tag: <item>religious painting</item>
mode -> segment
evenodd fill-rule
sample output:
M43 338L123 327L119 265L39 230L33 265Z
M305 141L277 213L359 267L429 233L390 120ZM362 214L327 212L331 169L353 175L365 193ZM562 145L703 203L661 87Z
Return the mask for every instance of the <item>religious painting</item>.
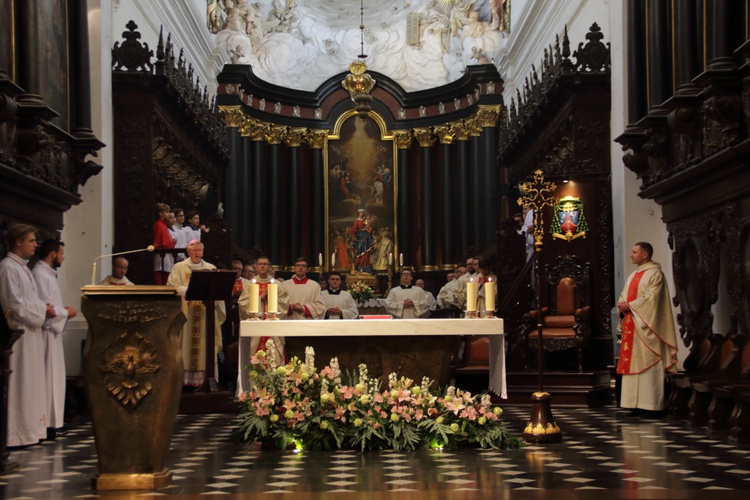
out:
M362 115L351 112L340 117L327 144L326 185L327 231L329 248L328 259L333 268L343 271L357 271L370 274L387 271L394 251L395 203L395 154L392 137L385 132L385 126L381 117L374 113Z

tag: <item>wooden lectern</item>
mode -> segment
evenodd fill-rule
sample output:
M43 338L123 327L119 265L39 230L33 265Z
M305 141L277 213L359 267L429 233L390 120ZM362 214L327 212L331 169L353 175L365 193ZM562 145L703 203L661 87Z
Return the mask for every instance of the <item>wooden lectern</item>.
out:
M186 320L181 310L182 299L173 286L84 286L81 309L87 320L89 327L84 353L85 386L93 424L100 473L92 479L94 490L151 489L169 486L172 472L164 467L165 456L169 448L182 389L183 367L181 344L181 328Z
M191 273L188 287L185 293L185 299L189 301L202 301L206 308L206 340L205 359L206 376L202 385L196 390L200 392L218 392L218 386L214 376L216 359L215 350L215 301L231 300L234 283L236 279L236 272L225 270L196 270Z

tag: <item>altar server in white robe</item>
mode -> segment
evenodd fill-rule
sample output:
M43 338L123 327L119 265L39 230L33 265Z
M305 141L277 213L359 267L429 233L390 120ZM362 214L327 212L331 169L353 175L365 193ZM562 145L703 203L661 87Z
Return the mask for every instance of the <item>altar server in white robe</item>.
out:
M205 380L206 360L206 307L201 301L183 301L183 312L188 320L183 327L182 340L184 370L184 385L191 387L200 387ZM186 291L193 271L200 270L214 270L215 266L203 260L204 245L199 240L192 240L188 245L187 250L188 258L184 261L175 264L166 283L177 288L179 293L184 296ZM215 301L214 357L222 350L221 326L227 317L223 301ZM215 372L214 377L218 378L218 364L215 362Z
M44 336L42 326L46 318L52 318L56 315L54 306L40 300L31 271L27 265L37 246L34 227L23 224L17 224L10 227L7 232L8 254L0 263L0 301L4 314L7 310L11 315L10 323L13 327L23 329L24 333L12 348L13 352L10 358L10 368L12 372L9 377L7 417L8 446L21 446L35 444L47 437L46 399L46 378L44 370Z
M332 271L329 276L327 281L328 285L327 289L321 292L321 294L326 306L325 319L356 319L358 316L358 310L356 302L349 292L345 290L341 290L341 274L337 271Z
M433 294L425 289L424 280L418 279L414 285L423 289L425 293L429 307L429 311L434 311L437 307L437 302Z
M408 319L424 317L429 313L429 304L424 290L418 287L412 286L413 277L412 272L408 269L402 269L400 277L400 286L392 288L386 299L385 304L387 312L395 318Z
M298 258L295 262L294 269L295 274L291 280L284 281L281 286L285 289L289 297L289 304L287 312L287 319L295 320L308 319L323 319L326 307L322 297L320 287L318 283L307 278L308 263L306 259L302 258Z
M32 271L40 300L53 305L55 309L56 316L52 318L47 318L43 325L45 344L46 402L48 435L53 436L56 430L63 427L64 408L66 389L66 376L63 341L63 336L67 329L68 320L75 317L77 313L73 307L64 305L57 280L57 270L65 259L65 245L58 240L46 239L40 247L38 254L40 258Z
M127 278L126 274L130 263L123 256L118 256L113 259L112 264L112 274L107 276L106 278L99 283L99 285L116 286L132 286L135 284Z

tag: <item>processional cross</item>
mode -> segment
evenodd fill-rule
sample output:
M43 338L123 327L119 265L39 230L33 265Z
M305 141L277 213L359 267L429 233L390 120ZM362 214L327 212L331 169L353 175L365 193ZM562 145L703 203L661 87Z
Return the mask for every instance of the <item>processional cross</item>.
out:
M550 405L550 395L543 390L543 322L541 298L541 254L543 243L544 226L543 221L543 208L548 206L552 207L558 202L554 194L557 186L553 183L544 181L543 172L539 169L534 172L533 181L521 184L521 190L526 194L518 199L518 205L527 206L534 210L535 283L536 287L535 296L537 310L538 354L537 360L538 370L538 391L532 395L532 408L531 417L524 431L524 438L528 441L539 443L562 441L562 434L553 417Z

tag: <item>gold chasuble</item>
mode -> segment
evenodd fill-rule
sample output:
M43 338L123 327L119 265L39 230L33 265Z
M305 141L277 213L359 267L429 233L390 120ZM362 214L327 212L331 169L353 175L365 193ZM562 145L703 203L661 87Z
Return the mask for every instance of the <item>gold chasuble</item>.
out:
M199 387L205 379L206 359L206 308L202 301L187 301L183 300L182 309L187 319L182 332L182 345L184 369L184 385L192 387ZM197 265L189 259L174 265L166 284L177 287L180 294L184 296L193 270L209 270L216 269L215 266L202 260ZM216 301L215 308L215 337L214 342L215 350L214 357L222 350L221 326L226 318L225 307L223 301Z

